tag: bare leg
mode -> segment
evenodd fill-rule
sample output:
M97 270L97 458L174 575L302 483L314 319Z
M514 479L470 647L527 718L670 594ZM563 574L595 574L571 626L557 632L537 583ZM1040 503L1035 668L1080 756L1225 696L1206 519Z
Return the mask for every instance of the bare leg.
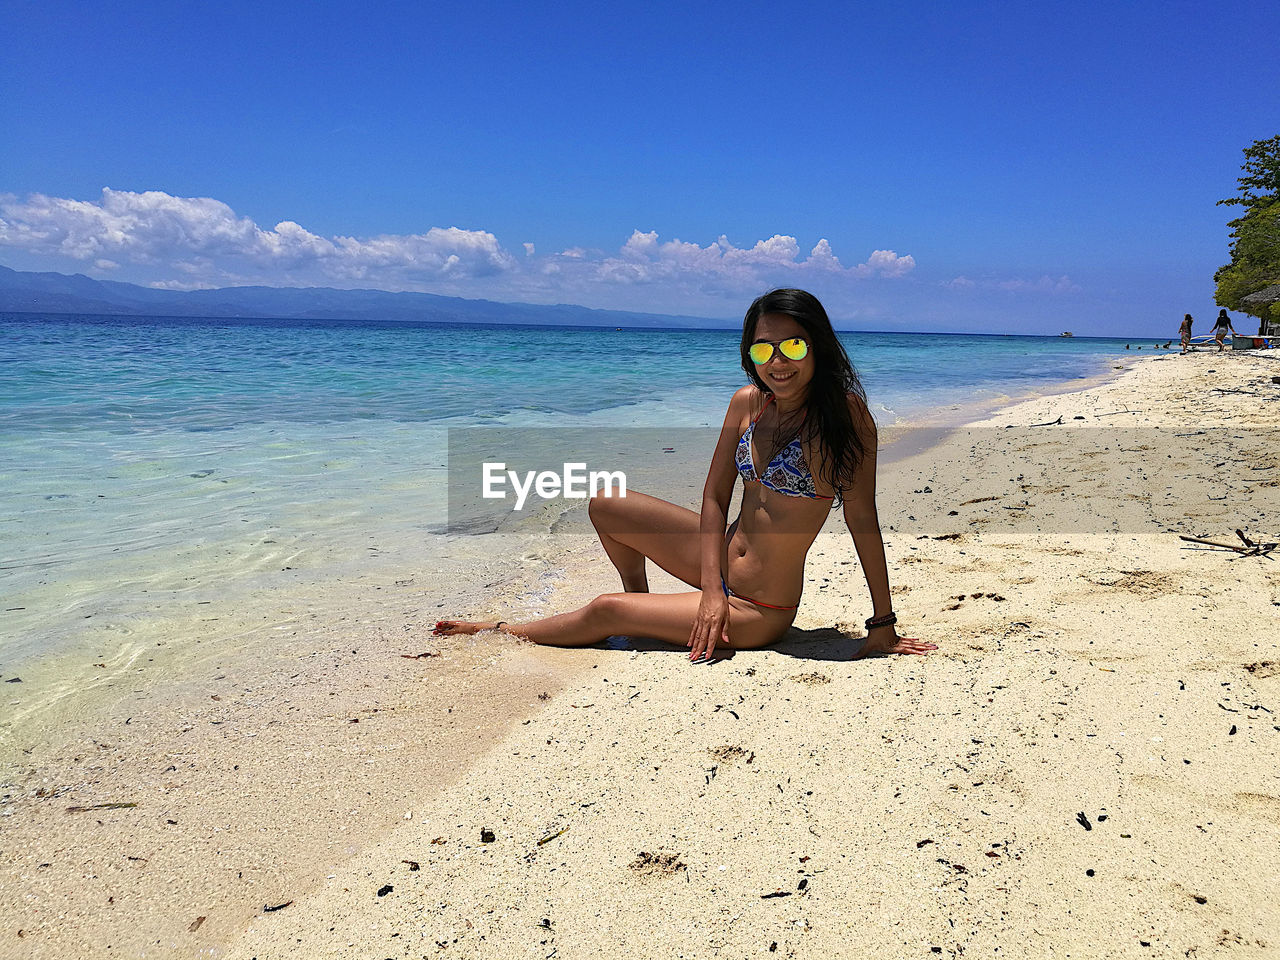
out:
M699 515L690 510L636 491L628 491L626 497L593 496L589 504L589 515L607 554L619 573L624 591L648 592L645 558L651 559L663 569L695 588L700 586Z
M540 644L568 647L584 647L616 635L646 637L684 646L689 639L701 597L700 592L677 594L624 593L603 595L576 611L524 623L505 623L501 630ZM734 649L749 649L763 646L779 638L790 625L793 615L790 611L771 611L752 608L740 600L730 603L729 646ZM471 634L497 626L492 622L440 621L434 631L438 635Z

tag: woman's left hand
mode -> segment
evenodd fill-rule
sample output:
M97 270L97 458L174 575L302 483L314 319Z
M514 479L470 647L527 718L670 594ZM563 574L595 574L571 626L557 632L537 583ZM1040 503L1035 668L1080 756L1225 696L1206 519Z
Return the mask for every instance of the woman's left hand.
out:
M691 631L690 639L685 645L691 648L690 661L710 663L718 643L728 648L730 619L727 598L718 591L708 592L704 591Z
M870 656L897 654L910 654L923 655L938 648L935 644L912 638L898 637L893 624L880 627L874 627L869 631L866 640L853 659L859 659Z

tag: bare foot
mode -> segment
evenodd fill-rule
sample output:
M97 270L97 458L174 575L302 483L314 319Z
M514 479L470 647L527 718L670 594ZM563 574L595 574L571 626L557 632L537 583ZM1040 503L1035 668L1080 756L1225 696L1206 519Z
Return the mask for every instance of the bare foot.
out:
M432 632L436 636L472 635L481 631L497 629L499 622L473 622L453 620L443 620L437 622Z

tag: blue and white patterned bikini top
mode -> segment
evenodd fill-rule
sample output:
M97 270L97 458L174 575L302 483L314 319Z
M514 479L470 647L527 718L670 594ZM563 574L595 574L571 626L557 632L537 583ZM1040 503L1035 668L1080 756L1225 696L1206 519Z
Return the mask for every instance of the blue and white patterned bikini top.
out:
M740 439L735 456L737 470L744 481L756 481L768 488L784 495L817 499L834 499L817 495L813 477L807 465L799 438L794 438L775 455L761 475L756 471L752 460L751 443L756 423L774 397L770 394L760 412L752 421Z

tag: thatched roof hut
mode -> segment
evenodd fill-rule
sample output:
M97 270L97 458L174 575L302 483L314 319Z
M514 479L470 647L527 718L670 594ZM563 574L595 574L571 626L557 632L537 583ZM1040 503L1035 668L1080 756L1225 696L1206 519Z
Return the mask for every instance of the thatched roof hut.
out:
M1260 318L1259 336L1280 335L1280 319L1273 318L1268 315L1274 312L1273 304L1280 303L1280 283L1270 285L1260 290L1241 298L1239 302L1242 309ZM1270 312L1267 307L1273 307Z

